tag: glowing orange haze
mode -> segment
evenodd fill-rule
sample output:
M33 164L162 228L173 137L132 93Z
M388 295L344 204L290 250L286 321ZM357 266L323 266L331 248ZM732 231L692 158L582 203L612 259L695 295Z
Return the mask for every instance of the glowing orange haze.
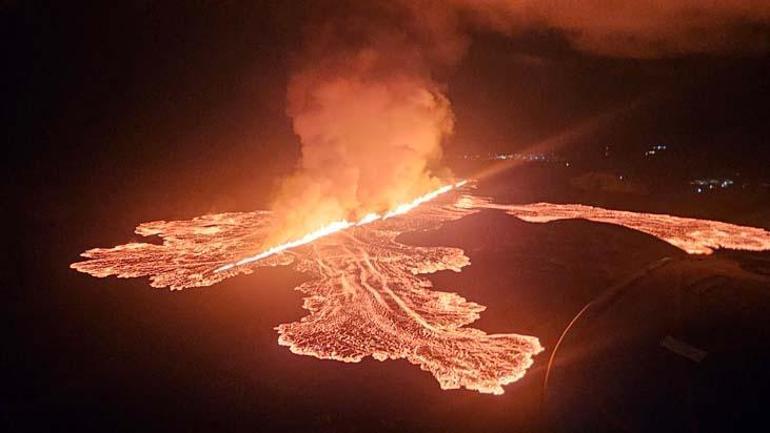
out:
M381 56L375 52L365 51L344 62L351 70L340 75L339 71L321 72L314 69L294 76L289 92L289 111L292 115L294 128L302 143L302 155L298 170L285 180L271 209L277 214L276 226L267 242L271 244L282 243L322 226L343 220L359 220L368 214L384 212L442 185L429 167L436 164L441 155L441 141L452 129L452 118L448 102L429 82L414 76L399 74L375 80L367 77Z

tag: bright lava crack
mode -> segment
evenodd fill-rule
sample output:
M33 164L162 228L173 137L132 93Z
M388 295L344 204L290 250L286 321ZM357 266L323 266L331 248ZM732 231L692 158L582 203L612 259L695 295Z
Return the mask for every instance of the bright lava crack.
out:
M420 205L429 201L456 188L464 186L467 182L465 179L454 184L446 185L417 198L409 203L400 205L382 215L375 213L369 213L356 222L351 222L346 220L336 221L328 224L319 229L313 231L298 239L281 244L270 248L256 255L244 258L232 263L224 265L214 270L217 273L239 266L260 260L289 249L304 245L314 241L322 237L341 231L354 226L362 226L380 220L386 219L406 213Z

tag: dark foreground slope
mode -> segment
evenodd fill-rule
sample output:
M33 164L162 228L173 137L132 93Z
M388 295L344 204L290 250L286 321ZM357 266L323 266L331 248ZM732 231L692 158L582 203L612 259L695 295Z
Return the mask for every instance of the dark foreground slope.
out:
M420 242L436 241L435 235L469 252L473 264L459 275L441 274L434 277L435 284L463 287L463 294L489 307L475 326L499 332L507 329L538 336L546 349L524 380L509 387L506 396L513 411L527 414L509 415L510 426L547 431L745 431L761 419L764 397L770 386L770 374L765 367L770 359L770 319L770 254L721 251L712 256L689 256L663 242L623 228L580 221L563 221L534 226L491 211L451 224L434 234L412 234L409 239ZM543 383L549 359L562 332L565 336L554 358L547 389ZM504 430L505 421L498 419L479 431ZM568 324L586 304L593 302L566 333Z

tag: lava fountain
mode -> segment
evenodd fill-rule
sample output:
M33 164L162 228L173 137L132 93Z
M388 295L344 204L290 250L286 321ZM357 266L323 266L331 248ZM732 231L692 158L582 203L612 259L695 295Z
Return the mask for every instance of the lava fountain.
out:
M162 244L130 243L106 249L98 248L81 253L87 260L70 265L74 269L99 277L114 275L120 278L149 277L153 287L183 288L209 286L236 275L250 273L262 266L290 265L312 277L296 288L305 294L303 307L310 313L298 321L277 326L278 342L296 354L355 363L368 356L378 360L405 359L434 375L442 389L464 388L484 393L503 394L503 386L521 378L533 362L533 357L544 350L536 337L514 334L491 334L466 326L477 320L486 307L449 292L436 290L424 275L443 270L459 271L471 262L461 249L446 247L415 247L395 241L402 232L433 229L485 209L501 210L524 221L541 223L560 219L577 218L620 225L652 235L693 254L710 253L718 247L753 250L770 250L770 231L713 221L664 215L611 210L587 206L551 204L501 205L479 197L447 193L464 185L464 181L438 189L383 214L370 214L357 221L337 221L295 240L274 247L255 255L251 249L268 237L273 226L273 214L261 211L207 215L184 221L159 221L140 224L135 233L163 238Z

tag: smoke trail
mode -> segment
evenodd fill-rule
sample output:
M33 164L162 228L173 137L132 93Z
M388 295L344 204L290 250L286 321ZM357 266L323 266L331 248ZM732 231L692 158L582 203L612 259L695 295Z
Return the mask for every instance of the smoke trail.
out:
M273 207L280 225L267 243L279 243L340 219L354 220L370 212L380 212L435 188L447 173L439 167L442 141L453 131L453 115L441 76L463 57L472 31L487 30L512 35L532 29L559 30L578 49L604 55L639 57L668 56L677 54L732 51L747 52L766 50L769 46L766 29L770 16L770 2L755 0L689 0L645 1L589 0L573 1L519 0L423 0L321 1L317 7L321 16L308 26L306 47L296 62L287 93L289 115L303 148L298 170L283 183Z

